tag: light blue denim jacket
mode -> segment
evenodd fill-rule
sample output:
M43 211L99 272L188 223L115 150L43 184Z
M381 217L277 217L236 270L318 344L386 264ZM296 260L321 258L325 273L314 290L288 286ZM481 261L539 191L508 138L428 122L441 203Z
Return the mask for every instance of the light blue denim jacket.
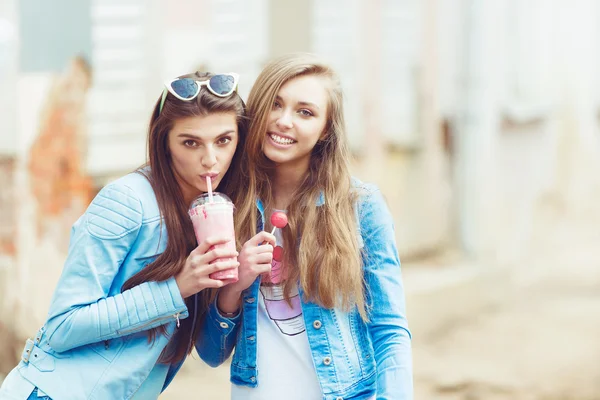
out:
M376 395L377 399L409 400L413 398L411 339L406 317L404 293L393 226L393 220L385 201L378 188L353 179L355 189L359 191L357 214L359 225L359 243L363 249L364 275L370 320L366 324L361 318L357 310L348 313L335 309L326 309L314 303L302 301L303 316L314 363L325 400L352 399L367 399ZM257 301L260 282L260 277L242 294L242 314L229 322L235 328L210 345L208 340L199 350L204 360L214 367L228 359L235 345L235 352L231 365L231 380L233 384L255 387L260 383L260 372L257 367ZM257 205L261 213L262 220L259 229L264 227L264 211L260 200ZM213 302L211 310L214 319L218 312ZM322 197L320 203L327 200Z
M120 291L124 282L137 273L164 251L167 237L166 228L160 222L160 215L154 193L147 179L140 174L132 173L110 184L101 190L83 215L73 226L68 256L51 302L47 321L34 338L26 343L20 363L8 376L0 389L0 399L26 399L36 386L54 400L85 399L118 400L131 398L147 377L169 340L163 335L158 335L155 344L149 343L145 331L163 324L171 335L176 328L176 320L188 317L188 311L174 278L159 282L147 282L125 291ZM220 316L212 314L219 321L205 326L203 334L207 337L229 333L220 324ZM163 390L167 387L182 363L171 365Z

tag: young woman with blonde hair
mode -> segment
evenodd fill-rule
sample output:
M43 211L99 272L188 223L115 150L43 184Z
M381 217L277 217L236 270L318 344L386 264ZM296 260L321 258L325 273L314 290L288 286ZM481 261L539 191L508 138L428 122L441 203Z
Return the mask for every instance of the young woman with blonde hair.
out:
M240 250L239 281L220 290L217 302L219 312L240 321L233 330L224 334L219 359L224 360L236 345L231 367L232 399L412 399L411 337L407 325L403 287L391 215L379 189L352 178L349 171L350 158L344 124L342 91L336 75L331 68L310 55L294 54L271 61L260 74L249 95L248 111L251 121L243 161L247 166L248 191L236 197L238 242L242 242L260 230L271 230L270 218L273 212L286 212L288 222L286 227L275 230L276 246L271 254L271 245L249 240ZM264 258L253 249L257 246L266 248ZM265 261L272 255L270 267Z

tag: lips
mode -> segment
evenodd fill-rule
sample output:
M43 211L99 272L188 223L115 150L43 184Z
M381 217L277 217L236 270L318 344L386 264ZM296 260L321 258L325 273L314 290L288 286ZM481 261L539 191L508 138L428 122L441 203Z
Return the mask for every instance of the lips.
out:
M285 135L273 132L269 132L268 135L271 140L276 144L280 145L285 146L291 145L297 142L297 141Z
M214 182L218 176L218 173L207 173L205 174L201 174L200 177L204 180L206 180L207 177L210 177L211 181Z

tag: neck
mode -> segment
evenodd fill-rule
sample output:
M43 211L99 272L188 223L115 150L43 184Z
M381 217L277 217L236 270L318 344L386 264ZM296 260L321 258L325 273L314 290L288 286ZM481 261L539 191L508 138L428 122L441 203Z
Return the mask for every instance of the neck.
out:
M278 165L275 169L273 181L273 198L274 202L273 207L277 209L287 209L297 189L304 179L308 171L308 162L305 166L284 164Z
M184 200L186 205L189 206L194 199L196 198L199 193L194 193L190 190L185 188L182 188L182 192Z
M199 195L202 193L197 191L199 190L192 187L191 187L184 182L177 176L176 176L185 204L189 206L194 199Z

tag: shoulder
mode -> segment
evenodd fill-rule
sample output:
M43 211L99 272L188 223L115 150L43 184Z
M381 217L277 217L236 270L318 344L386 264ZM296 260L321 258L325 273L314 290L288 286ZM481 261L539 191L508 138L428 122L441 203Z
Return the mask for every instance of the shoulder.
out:
M133 172L110 183L100 190L86 211L86 216L88 231L95 236L106 239L122 237L138 229L144 222L159 216L158 208L153 190L147 178L141 174Z
M381 192L378 186L372 183L363 182L357 178L353 177L351 179L351 185L353 192L357 197L358 208L362 208L365 204L371 203L379 197L383 198L382 197Z
M356 207L355 211L359 222L359 227L362 232L369 231L377 227L390 224L393 225L393 219L387 203L379 187L372 183L366 183L352 177L352 187L356 195Z
M135 192L137 196L142 200L149 197L155 199L155 195L149 180L148 177L150 173L148 169L144 169L142 170L138 170L128 174L116 180L108 185L106 186L117 186L122 188L126 188L130 190Z
M140 206L143 212L144 222L148 220L153 220L159 218L160 214L154 190L148 179L149 169L134 172L124 176L108 185L107 187L128 194L139 201Z

